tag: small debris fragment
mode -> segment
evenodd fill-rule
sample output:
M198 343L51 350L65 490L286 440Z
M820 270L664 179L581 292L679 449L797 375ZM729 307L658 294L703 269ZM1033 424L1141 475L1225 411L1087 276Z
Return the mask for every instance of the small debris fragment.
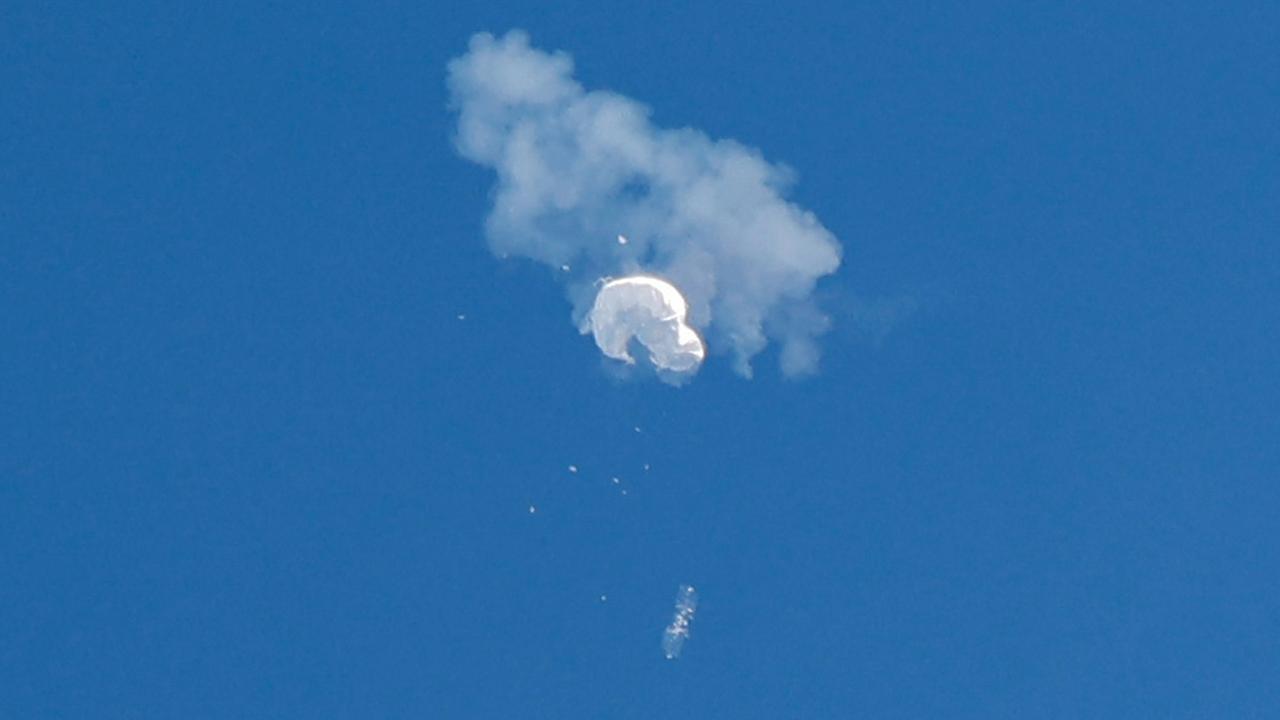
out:
M618 244L622 245L626 245L628 243L628 239L622 235L618 235L617 240Z
M576 465L569 465L567 470L571 473L577 473L578 469Z
M529 515L530 514L535 514L536 512L536 507L532 505L531 504L528 508Z

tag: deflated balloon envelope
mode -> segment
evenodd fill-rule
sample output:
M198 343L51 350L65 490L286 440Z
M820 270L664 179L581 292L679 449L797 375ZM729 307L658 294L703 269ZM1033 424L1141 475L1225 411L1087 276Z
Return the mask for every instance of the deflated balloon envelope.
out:
M636 362L627 350L632 337L648 350L650 362L659 369L677 372L695 371L705 357L705 348L697 332L687 324L688 307L685 299L673 285L659 278L641 275L612 279L601 287L583 329L584 333L590 330L598 347L606 356L631 364Z

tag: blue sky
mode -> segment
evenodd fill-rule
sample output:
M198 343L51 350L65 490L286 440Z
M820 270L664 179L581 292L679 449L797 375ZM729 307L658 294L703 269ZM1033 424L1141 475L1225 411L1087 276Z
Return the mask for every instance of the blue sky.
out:
M767 6L566 3L221 5L217 10L125 2L91 8L17 3L0 12L0 717L23 718L658 718L1274 717L1280 710L1280 488L1276 484L1280 282L1280 72L1274 3L1209 5L805 3ZM564 289L541 264L492 256L483 235L495 176L455 152L444 70L476 31L527 30L535 47L571 53L578 82L647 103L654 123L738 140L797 171L789 199L812 211L843 245L843 265L814 294L832 321L816 376L785 379L772 344L745 381L716 350L691 384L618 380L573 322ZM681 659L665 661L660 644L679 583L696 585L701 603Z

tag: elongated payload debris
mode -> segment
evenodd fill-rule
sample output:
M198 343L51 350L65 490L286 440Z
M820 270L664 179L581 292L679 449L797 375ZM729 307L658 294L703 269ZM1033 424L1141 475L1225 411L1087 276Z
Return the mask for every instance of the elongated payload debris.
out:
M690 626L697 607L697 596L695 588L690 585L680 585L677 594L673 619L664 632L662 643L663 650L666 658L670 660L678 658L682 650L684 642L690 636Z

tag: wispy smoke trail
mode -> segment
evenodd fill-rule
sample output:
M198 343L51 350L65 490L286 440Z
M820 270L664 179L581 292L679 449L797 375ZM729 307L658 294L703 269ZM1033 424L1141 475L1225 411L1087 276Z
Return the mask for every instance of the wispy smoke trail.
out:
M498 180L485 230L493 251L501 256L524 256L550 265L566 279L579 324L593 303L595 279L641 273L663 278L679 288L689 303L689 323L703 333L711 352L730 350L739 373L750 376L750 360L772 340L782 343L780 362L786 375L814 372L819 357L814 339L827 329L827 320L810 298L817 279L836 271L840 261L840 245L812 214L782 198L791 178L787 169L766 162L758 151L730 140L713 140L693 129L666 130L652 126L645 105L608 91L585 91L573 78L570 56L531 49L527 35L514 30L499 39L484 33L472 37L468 53L449 62L448 78L452 107L458 113L457 148L464 157L496 170ZM620 233L630 241L615 242Z

